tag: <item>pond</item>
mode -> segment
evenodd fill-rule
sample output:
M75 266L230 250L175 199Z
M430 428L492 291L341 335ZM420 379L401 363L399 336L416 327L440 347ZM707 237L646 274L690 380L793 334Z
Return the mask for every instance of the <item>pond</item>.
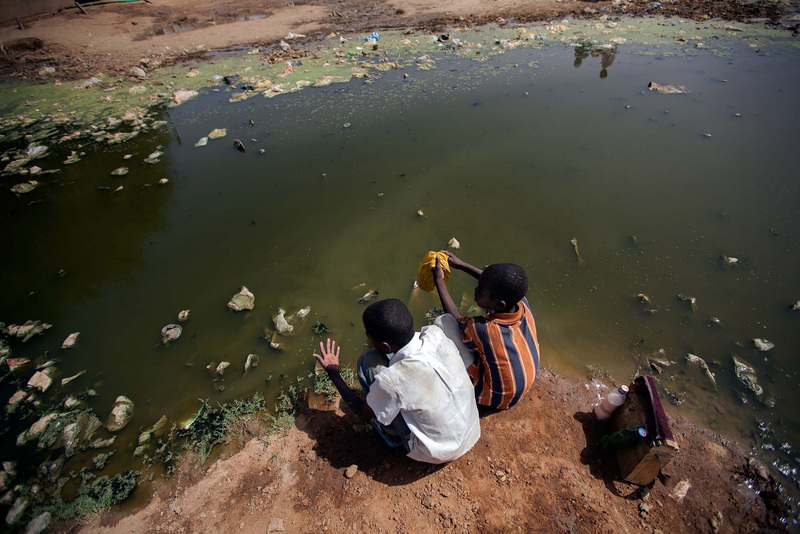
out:
M637 373L652 373L648 359L668 360L657 376L669 409L757 451L792 494L797 491L798 416L793 395L800 368L800 312L789 309L800 297L800 189L798 185L800 121L798 50L786 48L760 53L742 43L724 54L668 55L639 44L594 51L566 46L516 49L480 62L456 57L442 59L434 70L390 70L372 84L361 80L230 105L225 87L164 113L169 128L88 154L26 195L0 194L0 240L4 245L0 297L0 318L8 324L38 318L54 325L46 334L12 346L16 357L59 358L57 380L87 369L86 374L44 396L54 399L92 387L99 394L87 402L104 419L119 394L136 403L135 418L119 435L108 472L142 464L132 456L138 431L166 415L171 423L191 416L205 399L216 404L262 392L272 404L281 387L314 371L315 322L324 323L342 346L343 360L352 365L366 345L359 300L369 289L408 302L418 329L439 298L411 288L419 262L428 250L444 249L453 236L460 242L459 257L476 265L507 261L524 265L532 282L528 296L536 317L544 366L580 378L591 372L625 384ZM289 314L308 305L312 312L275 351L261 336L281 308ZM165 347L159 332L185 308L192 311L179 339ZM736 377L732 356L752 366L763 394L757 396ZM256 296L253 311L233 312L225 304L244 285ZM457 302L472 295L473 280L457 271L448 285ZM686 87L687 94L665 94L648 90L648 82ZM715 383L685 357L691 353L706 360ZM193 145L217 127L228 133L200 148ZM81 332L76 347L62 352L59 345L71 332ZM40 162L57 167L74 145ZM231 363L222 378L206 368L224 361ZM18 454L9 438L0 447L4 459ZM258 353L261 364L245 373L245 360ZM768 353L757 350L755 337L775 344ZM157 148L165 153L156 164L142 163ZM94 452L78 453L75 464L88 463ZM110 174L121 165L130 168L124 177ZM244 153L233 147L234 138L243 141Z

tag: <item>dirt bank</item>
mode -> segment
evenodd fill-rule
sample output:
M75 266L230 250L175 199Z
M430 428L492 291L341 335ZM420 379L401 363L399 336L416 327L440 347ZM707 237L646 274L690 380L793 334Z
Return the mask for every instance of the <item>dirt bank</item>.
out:
M3 46L0 58L0 77L32 77L44 67L54 67L60 79L86 78L97 73L126 73L144 57L157 59L165 65L193 57L208 50L247 44L274 44L289 33L320 34L403 27L432 28L445 24L472 25L500 19L511 22L545 20L569 16L592 18L604 15L675 15L702 20L713 18L740 20L758 17L777 23L784 8L774 1L742 2L707 0L624 0L602 1L570 0L513 0L486 2L475 0L446 0L435 4L418 0L397 0L390 2L327 0L313 0L287 3L283 0L221 0L211 3L182 0L153 0L149 3L123 3L86 7L87 15L74 8L22 18L23 29L12 19L0 28L0 42Z
M588 412L598 393L594 383L563 378L543 369L531 394L513 410L482 417L482 438L469 454L443 467L418 464L386 448L375 433L367 430L351 415L338 410L338 403L325 409L303 410L288 437L275 438L268 446L253 438L240 452L212 464L206 471L186 470L156 492L145 508L127 516L111 510L80 526L60 525L58 531L103 532L281 532L443 532L760 532L783 529L771 479L759 478L756 467L733 445L698 428L681 418L672 419L672 427L682 452L666 469L672 489L659 483L645 496L634 486L619 482L615 459L598 449L598 438L605 430ZM691 486L683 499L674 494L686 481ZM351 477L346 469L355 464L359 470Z

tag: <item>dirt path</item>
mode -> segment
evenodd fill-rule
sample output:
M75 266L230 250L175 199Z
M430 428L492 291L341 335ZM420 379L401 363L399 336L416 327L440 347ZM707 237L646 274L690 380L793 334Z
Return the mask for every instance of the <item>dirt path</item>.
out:
M675 490L685 481L691 485L682 500L660 483L643 499L634 486L616 481L616 461L597 447L597 438L603 431L587 412L596 396L594 384L565 379L543 369L532 393L512 411L483 416L481 441L466 456L441 468L417 463L384 447L379 437L333 406L326 410L305 410L287 437L276 438L268 447L254 438L238 453L212 464L205 473L196 469L178 475L172 482L159 488L145 508L128 516L108 511L76 529L63 525L58 529L96 532L358 532L762 532L779 526L770 481L759 477L756 469L735 447L678 418L671 423L682 453L665 469ZM356 464L359 470L350 478L346 468ZM754 478L755 490L744 482L749 477Z
M719 17L738 20L750 17L778 18L778 4L766 1L758 3L722 2L714 0L669 0L655 3L645 0L586 1L580 0L446 0L434 3L417 0L395 0L391 2L377 2L370 0L314 0L291 2L283 0L217 0L213 3L185 0L151 0L152 3L122 3L88 7L86 16L76 9L66 9L23 19L24 30L19 29L9 7L4 9L10 20L0 27L0 42L3 46L0 58L0 77L33 77L44 66L56 67L56 76L65 79L85 77L99 73L126 73L144 57L157 59L165 65L200 54L204 51L244 44L274 44L290 32L310 35L337 32L352 32L392 27L433 27L444 24L468 25L499 20L520 21L543 20L566 16L595 17L605 14L671 14L700 19Z

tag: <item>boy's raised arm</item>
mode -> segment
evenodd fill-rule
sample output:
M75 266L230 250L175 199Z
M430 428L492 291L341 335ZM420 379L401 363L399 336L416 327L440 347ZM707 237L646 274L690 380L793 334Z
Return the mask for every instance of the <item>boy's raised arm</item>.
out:
M321 356L315 353L313 355L328 374L332 382L348 405L359 417L368 422L374 418L374 412L365 401L358 397L355 393L346 383L340 374L339 354L340 348L336 346L335 342L328 338L327 341L327 347L320 341L320 350Z
M440 298L444 311L456 318L460 317L459 311L448 291L444 279L444 272L440 264L440 261L437 255L436 264L433 270L434 283Z
M449 251L443 251L448 257L448 261L451 268L458 269L463 271L477 279L479 278L483 271L465 262L457 257Z

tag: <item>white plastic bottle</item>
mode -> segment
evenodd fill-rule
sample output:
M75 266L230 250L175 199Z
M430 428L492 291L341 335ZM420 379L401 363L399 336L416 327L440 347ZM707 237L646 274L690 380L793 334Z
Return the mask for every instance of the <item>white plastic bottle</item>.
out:
M594 412L599 420L605 420L609 419L616 409L623 404L629 391L629 387L622 385L616 390L611 391L607 397L599 404L594 408Z

